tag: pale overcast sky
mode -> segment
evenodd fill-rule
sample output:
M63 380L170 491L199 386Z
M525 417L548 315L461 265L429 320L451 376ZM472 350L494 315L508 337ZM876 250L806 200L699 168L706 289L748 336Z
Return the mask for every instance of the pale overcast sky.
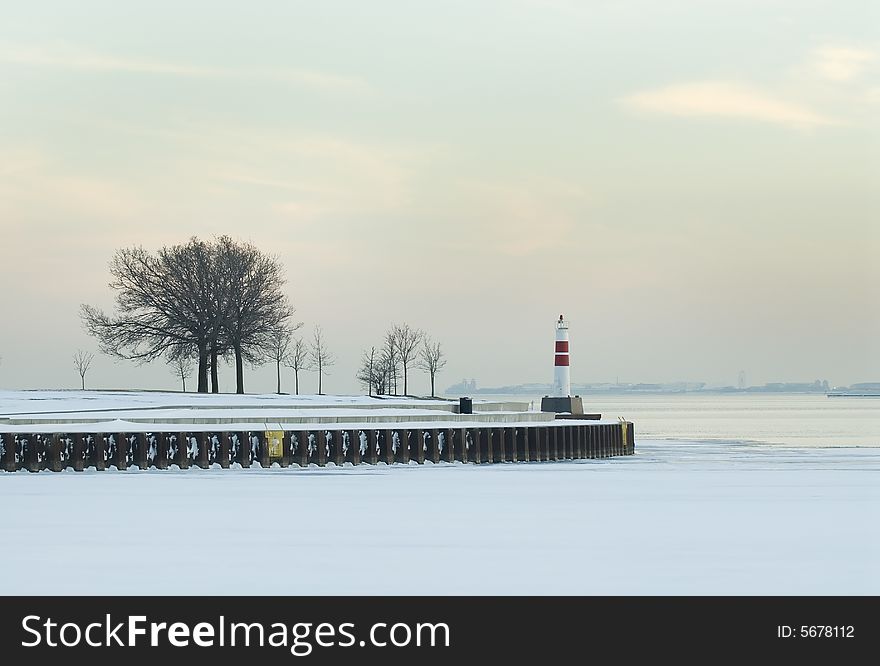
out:
M323 384L328 392L356 392L354 373L362 348L378 340L391 320L423 327L443 342L450 360L439 387L473 376L481 386L552 381L553 322L561 311L570 319L574 382L701 380L734 384L741 369L751 383L826 379L836 385L880 380L880 19L877 2L576 0L306 2L4 1L0 23L0 357L0 388L76 387L72 352L97 347L82 331L77 314L80 303L111 306L107 261L117 247L140 244L150 248L223 233L247 239L284 259L289 293L306 328L320 322L339 361ZM97 356L89 376L90 386L176 388L176 380L162 363L146 368ZM273 391L272 369L247 373L248 391ZM235 388L232 369L220 375L223 390Z

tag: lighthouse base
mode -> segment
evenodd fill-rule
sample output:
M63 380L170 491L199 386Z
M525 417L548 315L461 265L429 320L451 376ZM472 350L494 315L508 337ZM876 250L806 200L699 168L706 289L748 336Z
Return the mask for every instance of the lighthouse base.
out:
M541 407L541 412L569 413L575 415L579 415L584 414L584 410L582 400L580 396L554 397L548 397L546 396L542 398Z

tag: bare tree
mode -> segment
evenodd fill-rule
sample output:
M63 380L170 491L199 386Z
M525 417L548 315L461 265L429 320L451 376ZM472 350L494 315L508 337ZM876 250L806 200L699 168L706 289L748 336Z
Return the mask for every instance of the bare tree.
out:
M313 337L309 350L312 369L317 370L319 379L318 390L318 395L322 395L322 379L327 367L334 365L336 361L335 356L328 351L321 327L317 325L314 330Z
M403 371L403 391L404 395L408 395L408 368L417 360L419 345L424 337L423 331L412 328L406 323L401 325L393 325L391 331L394 341L394 346L397 351L397 355Z
M435 342L426 337L420 350L419 361L419 367L427 372L430 376L431 390L431 397L435 397L435 379L436 375L446 364L446 359L439 342Z
M142 363L152 361L180 347L192 346L198 354L198 392L207 392L209 354L221 331L223 312L218 305L221 301L212 272L213 260L211 246L193 237L187 244L163 248L154 256L139 247L121 249L114 255L110 265L111 281L109 285L116 293L115 300L118 314L111 316L86 304L81 307L81 317L87 332L97 338L102 352Z
M294 327L282 326L272 331L264 340L264 358L269 361L274 362L276 366L277 386L277 393L281 394L281 368L282 364L288 364L288 360L290 355L290 346L293 334L293 331L301 327L302 323L297 323Z
M380 352L381 365L387 374L386 378L388 390L388 394L398 395L398 387L399 353L393 330L389 330L386 334L383 346Z
M173 352L169 355L167 362L172 369L176 376L180 378L182 382L182 391L186 393L186 379L192 372L194 367L193 356L191 351L182 348L181 350Z
M73 356L74 365L81 378L81 388L85 390L85 376L88 371L94 356L93 354L82 350L77 350Z
M375 346L371 346L369 350L365 350L362 355L362 363L361 367L358 371L356 377L361 385L368 388L368 395L373 395L373 391L378 395L382 395L386 393L387 389L388 369L380 351Z
M285 365L293 369L295 374L295 394L299 395L299 386L298 375L299 371L311 369L309 348L306 342L302 338L298 338L293 341L292 348L285 361Z
M86 330L98 339L102 352L143 363L154 360L180 347L193 347L198 358L198 392L207 392L209 371L212 391L219 392L218 371L219 359L231 354L236 367L236 391L243 394L243 362L259 362L267 334L285 324L292 311L281 289L284 283L282 267L278 259L261 252L252 245L223 236L210 243L192 237L186 244L162 248L154 256L139 247L118 250L110 265L112 280L109 285L116 293L116 315L109 315L88 305L82 305L81 316Z
M221 236L216 240L215 247L216 259L222 279L223 308L222 326L225 339L234 356L236 371L236 393L244 393L243 374L244 361L259 362L262 351L266 346L265 337L286 323L292 314L292 309L281 289L285 283L282 264L278 258L264 253L249 243L234 240L227 236Z

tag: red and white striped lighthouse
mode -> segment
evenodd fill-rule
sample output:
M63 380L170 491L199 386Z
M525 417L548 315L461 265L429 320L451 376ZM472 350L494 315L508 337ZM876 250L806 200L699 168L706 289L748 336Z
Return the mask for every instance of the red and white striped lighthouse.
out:
M561 313L556 324L555 359L555 364L553 396L558 397L567 397L571 395L569 344L568 322L564 320L563 316Z

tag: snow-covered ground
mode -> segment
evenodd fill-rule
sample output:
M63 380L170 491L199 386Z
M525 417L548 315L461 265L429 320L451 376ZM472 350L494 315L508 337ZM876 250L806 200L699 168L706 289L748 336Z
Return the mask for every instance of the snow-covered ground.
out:
M880 594L880 448L801 449L737 443L638 441L634 457L576 462L335 468L102 472L1 474L0 594L29 594Z
M426 427L476 427L482 422L553 422L554 415L528 409L529 402L489 401L474 401L474 416L457 415L458 401L396 397L338 396L319 396L207 394L135 391L0 391L0 432L138 432L174 430L214 431L220 423L228 430L278 430L295 428L297 424L334 423L353 428L380 422L401 423Z

